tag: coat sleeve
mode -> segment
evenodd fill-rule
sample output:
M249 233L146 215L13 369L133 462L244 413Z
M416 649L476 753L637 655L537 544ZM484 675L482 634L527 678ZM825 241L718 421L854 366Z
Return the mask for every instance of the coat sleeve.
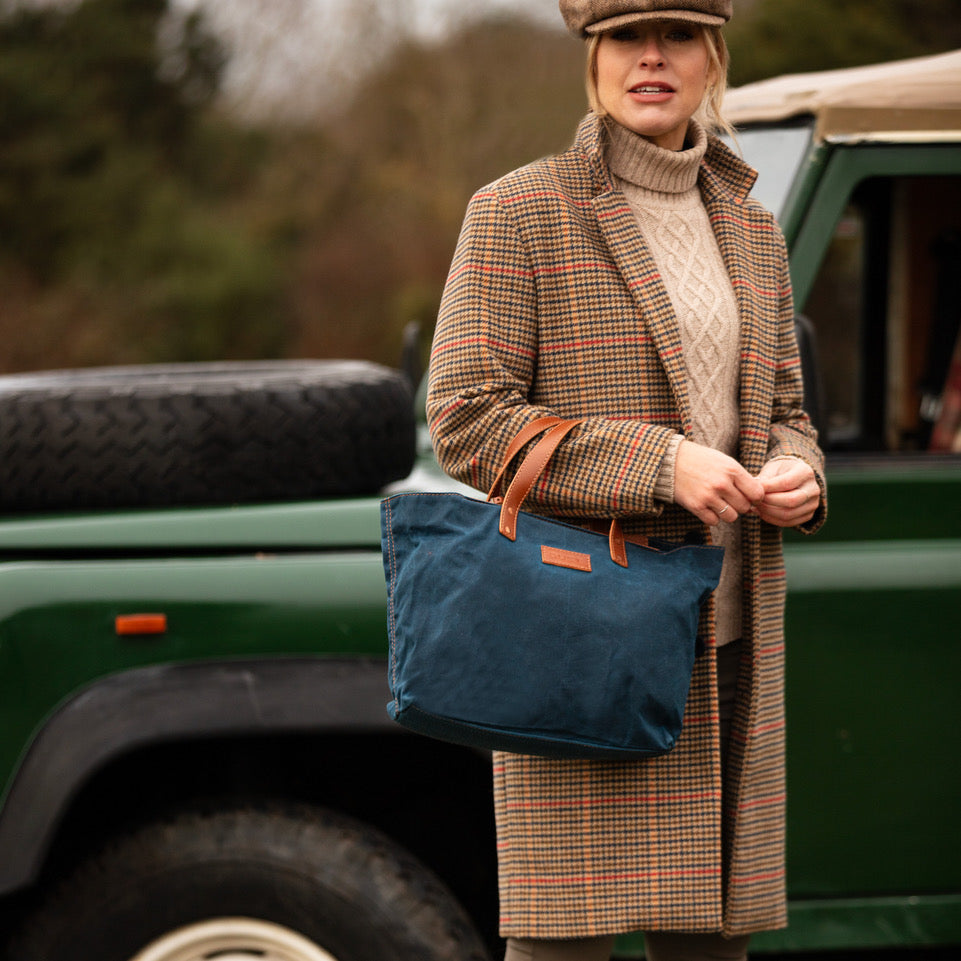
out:
M787 456L798 457L813 468L821 493L821 502L813 518L798 529L805 533L813 533L823 525L827 511L827 494L823 454L817 443L817 433L803 407L803 383L800 360L794 328L793 300L787 253L783 238L778 234L780 245L779 288L781 292L778 315L778 361L775 379L775 389L767 456L767 460Z
M428 425L439 464L452 476L482 491L488 491L511 439L526 424L543 415L579 417L576 396L565 409L550 409L532 402L539 358L539 313L537 271L522 229L494 188L482 189L470 202L442 299L431 353L427 402ZM656 478L675 431L658 425L591 416L564 440L530 499L538 509L565 516L602 517L659 514L665 505L654 497Z

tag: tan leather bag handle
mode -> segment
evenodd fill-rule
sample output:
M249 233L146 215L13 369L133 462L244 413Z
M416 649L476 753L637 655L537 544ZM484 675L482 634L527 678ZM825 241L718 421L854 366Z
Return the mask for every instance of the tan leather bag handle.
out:
M504 456L502 465L491 486L488 496L488 501L494 501L498 499L503 478L516 454L531 440L538 435L563 422L561 417L545 416L534 420L521 429L511 442Z
M555 450L567 434L582 422L581 420L565 420L554 417L544 417L533 421L520 431L509 447L503 464L491 488L488 500L494 500L504 473L517 452L534 437L545 434L523 460L505 494L500 513L499 532L513 542L516 538L517 519L522 504L544 470ZM624 535L617 519L611 519L609 537L610 554L613 561L623 567L628 566Z

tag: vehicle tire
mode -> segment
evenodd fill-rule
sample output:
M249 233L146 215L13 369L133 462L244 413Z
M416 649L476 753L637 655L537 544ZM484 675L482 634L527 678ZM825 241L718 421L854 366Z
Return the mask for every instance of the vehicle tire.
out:
M168 823L152 825L113 844L75 871L27 921L9 956L20 961L192 961L223 957L268 961L490 961L464 910L435 876L379 832L332 812L306 807L284 807L185 814Z
M0 512L230 503L373 493L410 473L415 451L414 407L410 382L398 371L362 361L273 361L102 368L0 377Z

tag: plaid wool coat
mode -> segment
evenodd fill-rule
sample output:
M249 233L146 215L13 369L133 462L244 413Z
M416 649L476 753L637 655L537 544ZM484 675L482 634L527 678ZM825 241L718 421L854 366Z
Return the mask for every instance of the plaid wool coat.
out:
M574 519L619 516L625 529L679 540L693 530L706 540L709 530L684 509L653 499L655 479L672 434L692 432L680 335L670 299L624 195L614 187L603 153L604 123L589 114L569 151L520 169L478 192L471 200L443 297L430 364L428 418L437 455L446 471L486 493L512 436L527 422L546 414L585 418L559 449L526 507ZM720 931L737 934L785 925L783 641L785 582L779 530L747 515L744 523L743 618L745 640L727 781L721 786L712 606L707 604L701 627L707 649L697 660L681 738L670 755L637 762L564 761L495 753L494 774L502 932L505 937L563 938L643 930ZM785 246L772 216L748 195L754 173L713 136L699 174L700 190L737 298L741 323L740 462L754 475L770 457L797 455L813 467L823 488L823 463L810 422L801 409L802 391ZM824 494L818 513L803 529L813 532L824 519Z

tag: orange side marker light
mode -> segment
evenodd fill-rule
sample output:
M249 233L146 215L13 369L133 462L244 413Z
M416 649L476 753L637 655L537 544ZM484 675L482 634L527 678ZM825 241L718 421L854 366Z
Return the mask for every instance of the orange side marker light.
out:
M130 615L120 615L115 618L115 631L118 636L157 635L167 633L167 616L163 614L132 614Z

